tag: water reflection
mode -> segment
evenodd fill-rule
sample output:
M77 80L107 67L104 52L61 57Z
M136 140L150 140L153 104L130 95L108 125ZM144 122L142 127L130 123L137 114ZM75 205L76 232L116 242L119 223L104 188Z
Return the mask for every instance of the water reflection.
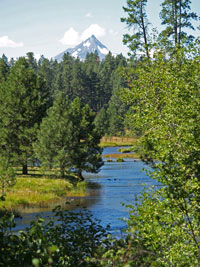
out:
M120 218L128 217L128 209L121 203L130 204L134 204L136 198L142 191L146 187L154 185L154 186L158 186L157 182L146 175L146 173L141 169L145 168L150 171L150 168L141 161L129 161L122 162L106 162L98 174L85 173L83 174L87 181L91 183L96 183L101 186L99 189L90 187L90 193L89 197L81 198L71 198L71 204L66 206L66 199L63 199L63 202L53 202L51 207L42 207L38 210L32 208L31 213L29 208L19 211L23 214L23 219L18 221L17 229L23 229L38 213L44 217L51 215L51 210L57 205L61 205L63 209L67 208L71 210L77 210L82 209L83 206L90 210L94 216L102 221L102 225L110 224L112 231L118 230L119 231L124 228L126 224ZM118 148L105 148L103 153L115 153Z

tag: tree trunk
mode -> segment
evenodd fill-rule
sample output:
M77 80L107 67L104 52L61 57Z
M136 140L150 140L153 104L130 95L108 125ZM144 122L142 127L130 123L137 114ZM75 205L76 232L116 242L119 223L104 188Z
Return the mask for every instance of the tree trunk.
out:
M82 170L80 168L78 171L78 177L80 181L84 181L84 177L82 175Z
M22 173L23 175L27 175L28 173L28 168L27 164L24 164L23 166Z
M144 19L143 8L143 4L141 0L140 5L141 3L140 8L140 15L141 19L142 27L144 42L145 49L146 53L146 56L149 60L150 58L149 51L149 47L147 39L147 34L146 30L147 32L145 25Z
M179 29L178 42L178 46L180 49L181 43L181 35L182 26L181 22L182 24L181 18L182 20L182 1L180 0L179 7Z
M65 169L62 165L60 168L61 179L62 178L66 177L65 176Z
M178 12L177 8L178 10L177 5L177 0L175 0L174 7L174 28L175 42L175 47L177 46L178 42Z

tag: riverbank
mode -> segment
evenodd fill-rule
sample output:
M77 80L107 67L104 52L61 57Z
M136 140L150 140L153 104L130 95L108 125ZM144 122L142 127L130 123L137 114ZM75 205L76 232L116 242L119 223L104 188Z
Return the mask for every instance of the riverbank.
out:
M130 137L123 137L113 136L111 137L105 136L101 138L100 145L102 147L110 147L127 146L133 146L138 140L138 138Z
M136 153L135 152L133 146L135 146L138 141L138 139L130 138L129 145L125 145L125 142L123 142L123 145L118 147L119 146L113 146L114 150L108 152L106 148L106 150L103 150L107 152L103 153L102 157L108 160L110 159L114 159L118 160L122 159L122 160L126 158L127 159L140 159L139 155ZM116 142L118 139L118 142L122 143L123 138L119 138L119 136L117 140L116 138ZM104 144L108 144L108 146L105 145L105 147L109 148L113 148L109 146L109 141L108 142ZM110 139L112 140L115 138L111 139L113 138ZM115 148L119 147L118 148L118 149ZM109 153L110 152L112 153Z
M139 159L139 155L138 155L135 153L128 153L118 154L112 153L110 154L104 154L103 157L104 158L108 159L109 158L121 159L125 158L134 159Z
M70 174L66 179L62 179L58 178L49 172L48 174L44 174L38 167L32 168L29 171L29 175L17 175L16 184L12 187L7 190L6 194L5 201L0 201L0 210L3 210L5 208L9 210L15 210L16 207L23 206L35 206L48 205L50 202L61 199L65 197L82 197L87 196L87 186L85 182L76 182L75 174Z

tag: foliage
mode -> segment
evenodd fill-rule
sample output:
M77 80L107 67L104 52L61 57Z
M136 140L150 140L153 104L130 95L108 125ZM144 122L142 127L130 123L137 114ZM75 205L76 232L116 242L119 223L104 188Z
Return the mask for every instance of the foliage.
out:
M192 35L188 36L186 32L182 30L188 28L194 30L195 30L191 22L191 20L197 20L198 17L196 13L192 12L190 12L190 7L191 1L189 0L175 0L171 1L167 0L164 0L162 4L162 9L160 13L160 17L163 25L166 25L166 27L160 34L161 41L165 43L165 44L169 50L175 47L179 47L183 44L182 43L186 41L186 43L191 42L194 38Z
M0 266L47 266L95 266L94 264L90 264L86 262L87 257L94 256L97 249L100 244L102 239L106 234L106 229L104 229L99 225L99 221L93 219L91 215L88 211L77 212L61 211L59 207L57 207L54 212L54 217L45 222L43 219L38 217L36 221L32 222L29 228L16 234L10 230L14 225L13 217L5 216L0 220Z
M99 248L98 253L95 257L89 259L89 262L93 262L98 266L164 266L198 266L198 251L196 248L196 243L194 239L191 239L192 231L191 233L190 223L185 219L185 215L181 211L179 204L176 200L169 198L167 190L164 188L157 191L153 190L145 193L140 197L138 206L129 205L126 207L130 209L130 216L127 222L128 228L126 231L124 238L118 239L111 237L106 238L103 243ZM199 231L197 224L197 227L193 228L195 234Z
M200 157L199 150L200 117L199 112L200 101L199 94L200 90L199 83L199 75L200 67L198 43L191 49L179 49L176 54L168 59L159 52L150 65L142 65L137 70L137 79L132 79L130 85L130 89L127 89L123 100L133 104L131 109L132 115L132 120L136 129L141 128L144 133L139 142L138 151L142 159L153 167L153 172L149 174L155 179L161 182L165 186L163 191L158 191L156 196L149 196L138 208L134 216L130 218L130 224L135 222L136 234L139 238L140 244L145 244L146 239L151 247L151 253L162 253L156 257L156 263L164 266L168 266L166 260L171 264L189 266L190 256L192 265L199 264L200 250L199 200L200 199L199 170ZM130 74L129 79L135 75L130 69ZM155 237L151 235L155 233Z
M133 29L133 33L131 34L125 34L123 40L125 45L126 44L127 44L131 51L135 56L139 51L139 54L144 53L145 53L145 55L149 60L150 56L150 40L148 31L148 27L149 23L147 19L146 10L145 12L145 7L147 3L147 0L127 0L127 7L123 7L123 10L127 13L127 17L125 18L121 18L121 21L126 23L128 25L129 29Z
M52 168L53 167L59 167L61 176L64 177L66 172L69 168L76 168L80 179L84 179L81 174L82 170L97 172L103 163L101 157L101 149L98 145L100 140L100 136L97 132L94 126L94 115L88 105L83 105L78 98L75 99L70 103L68 98L64 97L64 95L59 93L53 105L47 112L48 116L44 118L40 127L40 131L38 133L38 140L35 145L36 156L42 161L42 165Z
M118 158L117 157L116 162L124 162L124 159L122 158Z
M131 148L119 148L118 151L122 153L128 153L133 152L133 149Z
M33 151L32 146L33 141L36 139L36 131L43 115L44 115L44 100L41 93L44 83L35 73L28 63L27 59L22 57L18 59L14 66L10 70L5 82L1 88L0 93L0 113L1 117L0 124L0 139L1 143L0 150L1 155L8 158L10 162L17 164L23 165L23 173L27 173L27 159L32 156Z
M9 67L8 60L4 54L1 59L0 57L0 80L1 84L5 81L9 72Z
M1 195L0 200L1 200L5 201L5 197L7 188L11 187L12 186L16 183L16 175L14 169L10 167L7 159L5 158L0 158L0 181Z
M95 118L95 125L98 131L103 135L105 134L108 128L108 117L105 107L104 108L103 106L97 114Z

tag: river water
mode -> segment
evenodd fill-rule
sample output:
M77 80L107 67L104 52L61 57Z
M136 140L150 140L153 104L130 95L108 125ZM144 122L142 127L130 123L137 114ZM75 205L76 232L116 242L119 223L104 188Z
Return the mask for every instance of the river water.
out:
M150 167L139 160L134 160L124 159L126 162L116 162L113 158L113 162L105 162L103 166L98 174L84 173L83 174L87 182L97 185L99 185L90 190L90 196L83 198L72 198L70 208L77 211L84 206L91 211L95 218L100 219L103 226L110 224L111 228L111 232L119 232L127 225L120 219L128 217L128 209L121 203L128 204L134 204L135 200L145 187L155 186L159 185L156 181L147 176L145 171L141 171L145 168L150 171ZM58 204L65 205L66 199L64 199L62 203L52 203L52 207L42 207L38 210L31 209L27 209L20 210L23 219L16 219L17 224L16 230L24 229L38 214L43 217L50 216L52 208ZM118 148L105 148L102 154L118 153Z

